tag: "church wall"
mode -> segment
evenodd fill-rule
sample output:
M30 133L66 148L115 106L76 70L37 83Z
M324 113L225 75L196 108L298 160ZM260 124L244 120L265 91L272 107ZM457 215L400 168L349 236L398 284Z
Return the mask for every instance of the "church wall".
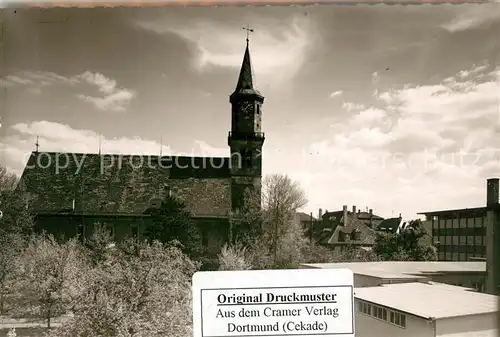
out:
M102 215L85 215L87 216L64 214L41 214L36 217L36 228L37 232L41 232L45 230L46 232L62 239L67 239L72 238L81 233L82 235L81 226L83 223L83 235L88 238L92 235L93 229L96 223L99 223L112 231L116 241L121 240L128 236L132 236L134 227L138 229L137 233L141 233L147 225L149 221L148 217L118 215L113 217Z
M83 223L84 228L83 235L87 238L91 236L96 223L99 223L107 229L111 229L115 240L120 241L128 237L136 235L141 238L150 221L149 217L118 215L114 216L98 215L90 215L82 216L66 214L41 214L36 217L36 229L39 233L44 231L61 239L67 239L75 237L79 232L79 226ZM215 256L220 252L220 248L228 241L229 225L228 219L210 218L194 218L193 220L200 230L202 237L202 241L199 245L206 245L209 255Z

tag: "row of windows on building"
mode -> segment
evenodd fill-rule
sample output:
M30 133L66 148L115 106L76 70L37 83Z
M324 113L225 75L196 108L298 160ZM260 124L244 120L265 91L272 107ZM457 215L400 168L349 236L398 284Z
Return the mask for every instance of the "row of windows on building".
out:
M406 328L406 314L393 310L362 301L358 301L358 312L372 317L395 325L402 328Z
M478 245L476 246L483 245L485 241L486 243L486 235L476 236L437 236L433 235L435 244L448 245Z
M434 237L440 236L453 237L453 236L460 237L477 237L486 236L486 227L464 228L439 228L433 227L432 233Z
M454 215L450 215L446 216L442 215L438 217L437 216L425 221L433 221L434 227L447 228L454 228L477 227L482 227L485 222L486 213L482 213L484 214L476 217L468 215L469 216L461 215L463 216Z

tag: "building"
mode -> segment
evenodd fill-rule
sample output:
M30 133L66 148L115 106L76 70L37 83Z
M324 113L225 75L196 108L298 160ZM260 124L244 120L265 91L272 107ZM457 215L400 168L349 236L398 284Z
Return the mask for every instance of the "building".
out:
M433 243L436 247L438 251L438 259L441 261L464 261L482 259L486 260L487 254L488 226L493 226L493 223L488 224L488 207L470 208L424 212L418 213L426 217L424 224L431 229ZM490 179L491 184L487 193L492 201L493 206L499 207L498 196L498 179Z
M418 213L426 216L425 222L431 229L433 243L436 247L438 251L438 259L441 261L466 261L477 258L486 258L486 231L487 223L485 207L457 209Z
M411 283L391 284L373 287L355 288L354 293L356 310L355 323L357 337L370 337L374 336L395 337L413 336L424 337L496 337L498 333L497 327L498 297L491 295L474 292L465 288L432 282L426 283L415 282Z
M265 137L261 129L261 117L264 98L253 86L252 71L248 39L236 87L229 99L231 106L231 130L228 135L229 156L220 158L134 155L41 152L37 150L32 152L22 175L20 184L29 194L31 207L36 215L37 228L70 236L78 234L90 235L95 222L101 222L110 227L117 236L140 235L147 225L148 217L145 213L148 209L158 206L167 194L182 200L201 229L204 244L216 253L222 243L228 240L237 228L238 210L242 207L244 191L248 188L260 189L262 170L262 149Z
M342 210L336 211L331 211L325 210L324 214L321 209L319 209L318 216L318 220L314 222L313 227L314 228L313 237L315 241L324 244L331 238L332 234L339 225L343 225L344 210L348 207L344 205ZM368 212L363 212L355 206L352 206L352 211L347 210L347 215L352 223L362 224L367 228L376 228L383 218L373 213L373 209L366 210Z
M486 262L423 262L401 261L384 261L382 262L360 262L338 263L306 264L302 265L301 268L321 268L325 269L340 268L347 268L353 271L354 277L354 287L372 287L387 284L418 282L437 282L464 287L482 292L485 292L486 276Z
M319 220L315 218L311 214L307 214L303 212L296 212L294 221L301 224L301 226L304 230L308 230L313 226L315 225L313 224Z
M327 228L323 229L324 236L320 240L320 244L330 247L332 250L341 252L347 249L355 248L370 249L375 242L376 235L375 230L365 224L362 220L358 218L357 213L349 213L347 209L347 205L344 205L343 210L343 214L336 226L328 230Z

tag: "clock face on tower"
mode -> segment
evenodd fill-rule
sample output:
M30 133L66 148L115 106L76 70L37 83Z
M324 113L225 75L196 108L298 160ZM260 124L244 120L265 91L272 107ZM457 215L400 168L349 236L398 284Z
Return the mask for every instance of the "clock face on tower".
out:
M241 110L240 110L242 115L245 120L252 118L253 112L253 104L249 103L243 103L241 106Z

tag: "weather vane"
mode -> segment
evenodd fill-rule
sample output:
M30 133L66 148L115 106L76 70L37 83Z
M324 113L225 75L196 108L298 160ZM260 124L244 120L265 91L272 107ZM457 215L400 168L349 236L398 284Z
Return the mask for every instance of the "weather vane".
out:
M242 27L243 30L246 30L246 36L247 34L246 41L248 45L249 39L249 34L252 32L254 32L254 29L251 29L248 24L247 27Z

